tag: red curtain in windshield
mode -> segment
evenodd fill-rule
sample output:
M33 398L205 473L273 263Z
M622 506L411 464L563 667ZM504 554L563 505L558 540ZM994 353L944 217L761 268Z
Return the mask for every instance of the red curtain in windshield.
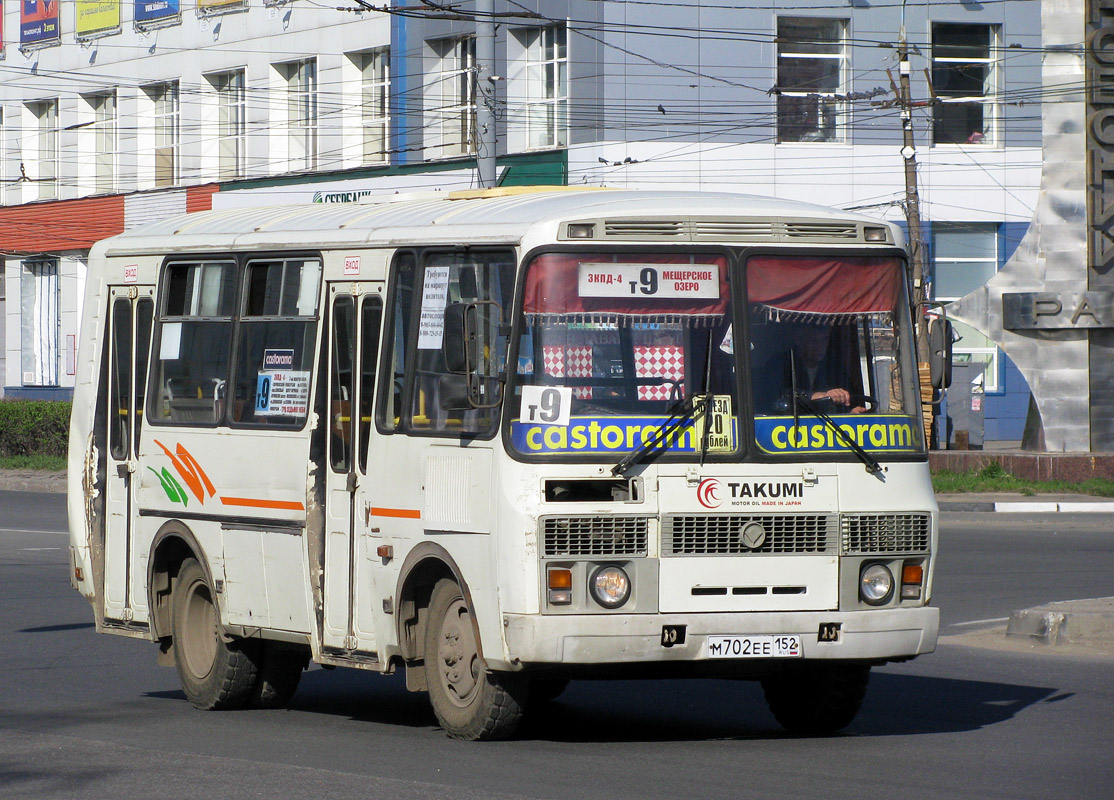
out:
M901 268L899 260L891 257L799 257L759 256L747 260L747 289L749 302L762 304L778 310L811 314L857 314L895 311L900 293Z
M526 279L524 309L526 314L565 315L600 315L647 316L664 315L719 316L726 312L729 295L726 258L714 256L690 256L631 255L617 260L610 254L565 254L541 255L530 264ZM581 297L579 291L579 264L584 263L608 263L623 264L676 265L679 269L718 266L719 287L718 298L686 299L682 298L614 297Z

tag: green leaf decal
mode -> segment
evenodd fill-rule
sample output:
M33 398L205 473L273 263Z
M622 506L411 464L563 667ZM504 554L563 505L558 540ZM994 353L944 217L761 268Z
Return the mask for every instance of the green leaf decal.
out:
M165 467L159 472L150 467L148 467L158 478L169 500L174 503L181 503L185 506L188 506L188 498L183 488L180 484Z

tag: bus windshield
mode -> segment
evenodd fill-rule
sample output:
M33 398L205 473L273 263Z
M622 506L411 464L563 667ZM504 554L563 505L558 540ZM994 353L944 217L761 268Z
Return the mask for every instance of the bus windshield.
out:
M755 442L760 452L769 454L846 453L858 448L871 453L908 453L923 450L923 436L919 421L910 324L907 313L902 263L893 257L804 256L752 256L746 266L750 343L751 384L754 390Z
M516 387L510 403L511 444L519 452L531 455L569 454L624 455L648 443L677 410L698 395L708 398L707 412L673 429L661 447L675 453L718 455L737 452L739 404L736 387L728 262L722 254L577 253L547 253L532 260L525 273L524 324L518 344Z

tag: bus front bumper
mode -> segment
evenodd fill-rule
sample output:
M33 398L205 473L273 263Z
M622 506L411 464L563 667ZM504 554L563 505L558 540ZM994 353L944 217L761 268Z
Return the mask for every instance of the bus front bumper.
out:
M846 612L795 612L740 614L678 614L504 615L507 654L510 664L606 664L701 661L708 659L708 637L719 635L757 637L788 634L800 636L801 654L804 659L880 660L902 659L935 651L939 627L939 608L926 607ZM684 625L684 642L664 646L662 631ZM822 625L830 638L832 629L838 632L834 641L820 641Z

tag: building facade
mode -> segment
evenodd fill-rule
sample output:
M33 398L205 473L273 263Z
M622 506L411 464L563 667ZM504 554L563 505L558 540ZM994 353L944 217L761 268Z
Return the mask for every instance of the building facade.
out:
M758 9L708 2L597 2L593 0L496 0L495 80L478 85L473 3L441 7L398 3L388 14L357 3L345 11L306 2L138 0L119 2L4 3L0 98L0 248L4 255L3 387L7 397L65 396L72 383L73 348L88 248L95 239L181 211L296 202L349 202L373 195L476 187L477 102L494 103L498 179L505 184L568 184L740 191L822 203L901 221L905 216L902 108L897 95L902 26L909 48L912 120L930 293L941 301L962 297L997 273L1022 238L1036 205L1041 169L1042 47L1040 2L834 4L825 0L774 2ZM993 342L967 327L955 348L960 359L985 366L973 391L1010 414L986 420L986 442L1021 440L1017 397L1028 397L1024 381Z

